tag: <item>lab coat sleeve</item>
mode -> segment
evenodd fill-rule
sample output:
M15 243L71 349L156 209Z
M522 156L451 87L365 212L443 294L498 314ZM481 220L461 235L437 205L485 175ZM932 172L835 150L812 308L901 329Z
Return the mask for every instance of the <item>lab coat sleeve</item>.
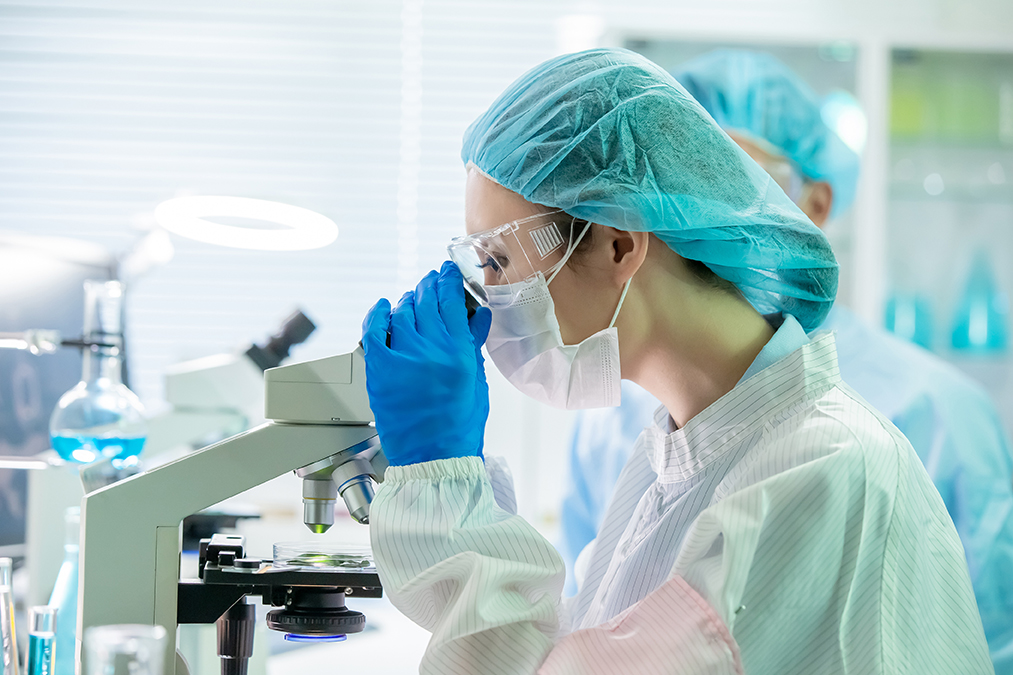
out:
M714 675L742 675L742 667L737 646L725 624L710 605L681 577L675 576L642 600L609 621L593 628L579 630L563 638L538 671L538 675L613 675L617 673L632 673L638 675L669 675L673 673L686 673Z
M498 506L509 514L516 515L517 511L517 506L512 474L505 459L498 456L485 456L485 468Z
M371 508L371 540L377 568L386 593L400 611L433 634L419 672L444 675L507 674L534 673L552 647L561 629L561 593L564 576L563 564L554 547L523 519L504 510L497 501L489 475L481 459L472 457L432 461L388 469Z
M560 599L564 565L555 549L524 520L503 510L497 502L488 472L479 458L459 458L389 468L373 503L370 528L375 561L386 593L400 611L433 634L419 673L447 675L610 675L617 672L666 673L685 675L741 673L735 643L717 612L682 580L673 580L608 623L568 634L565 609Z

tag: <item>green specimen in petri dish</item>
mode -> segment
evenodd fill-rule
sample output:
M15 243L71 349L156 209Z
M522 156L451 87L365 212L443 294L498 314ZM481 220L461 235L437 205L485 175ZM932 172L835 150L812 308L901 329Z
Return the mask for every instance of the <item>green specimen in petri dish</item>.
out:
M291 566L329 568L348 568L357 569L372 566L371 561L361 556L329 553L309 552L299 555L286 561L285 564Z

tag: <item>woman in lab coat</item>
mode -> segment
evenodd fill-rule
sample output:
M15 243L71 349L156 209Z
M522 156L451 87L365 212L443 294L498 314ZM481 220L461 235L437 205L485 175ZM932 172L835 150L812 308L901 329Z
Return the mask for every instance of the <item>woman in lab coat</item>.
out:
M370 402L390 467L371 507L371 535L378 571L394 605L433 634L421 673L992 673L959 539L934 488L905 438L840 381L832 335L806 336L827 315L837 289L837 267L828 243L767 175L732 143L673 79L652 63L625 50L594 50L549 60L515 82L465 134L467 235L450 245L453 262L428 275L393 308L383 299L366 316L363 332ZM569 409L618 405L620 377L636 381L664 403L620 476L575 599L561 601L564 567L557 551L515 512L510 478L501 462L481 456L488 401L481 345L516 387L546 403ZM486 306L467 319L462 280Z

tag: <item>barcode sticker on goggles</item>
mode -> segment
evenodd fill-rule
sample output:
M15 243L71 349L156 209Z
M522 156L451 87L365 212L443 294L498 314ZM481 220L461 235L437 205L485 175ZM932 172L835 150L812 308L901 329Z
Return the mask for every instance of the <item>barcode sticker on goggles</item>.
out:
M563 244L563 240L555 223L551 223L530 231L529 233L539 255L543 259Z

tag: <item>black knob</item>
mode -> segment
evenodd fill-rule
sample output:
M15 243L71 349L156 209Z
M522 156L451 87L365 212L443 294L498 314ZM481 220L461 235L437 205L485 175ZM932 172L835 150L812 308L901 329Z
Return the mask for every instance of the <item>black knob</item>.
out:
M277 631L307 636L334 636L360 632L365 628L365 618L363 614L346 608L344 602L344 593L336 588L316 587L294 587L285 608L269 612L267 616L267 627Z
M255 606L247 604L244 598L235 604L220 617L216 623L217 631L218 654L221 659L221 675L247 675L248 659L252 656L256 614Z

